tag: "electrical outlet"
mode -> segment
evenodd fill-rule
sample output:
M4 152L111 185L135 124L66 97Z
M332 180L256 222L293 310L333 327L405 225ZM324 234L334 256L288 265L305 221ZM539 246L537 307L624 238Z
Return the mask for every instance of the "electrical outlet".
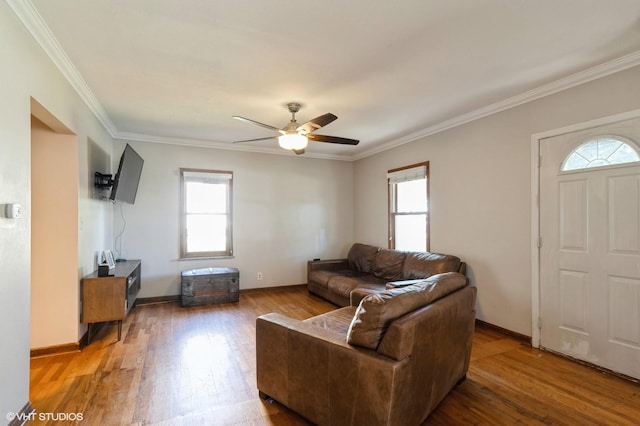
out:
M257 275L257 280L262 280L263 276L264 275L260 272L258 272Z

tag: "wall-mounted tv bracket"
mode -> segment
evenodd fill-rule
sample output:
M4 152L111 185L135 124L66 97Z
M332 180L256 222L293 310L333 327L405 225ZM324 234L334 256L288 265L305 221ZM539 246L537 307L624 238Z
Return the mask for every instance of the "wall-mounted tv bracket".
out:
M97 172L95 172L94 179L94 186L100 189L107 189L112 187L114 183L114 181L112 178L112 174L104 174Z

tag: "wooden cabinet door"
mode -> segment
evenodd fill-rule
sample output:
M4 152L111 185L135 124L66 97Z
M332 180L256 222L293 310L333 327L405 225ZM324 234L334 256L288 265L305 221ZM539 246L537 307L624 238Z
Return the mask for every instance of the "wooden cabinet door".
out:
M125 288L126 277L103 277L99 278L87 278L83 279L82 289L83 293L82 322L87 323L120 320L124 319L125 315L125 300L126 295Z

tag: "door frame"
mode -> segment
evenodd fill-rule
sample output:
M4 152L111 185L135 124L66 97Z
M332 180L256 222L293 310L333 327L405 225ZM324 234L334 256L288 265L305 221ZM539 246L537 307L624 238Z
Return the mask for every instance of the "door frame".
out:
M613 124L632 119L640 118L640 108L630 111L570 125L531 135L531 248L532 256L531 260L532 280L531 290L532 333L531 343L533 347L540 348L541 332L540 334L541 320L540 287L540 209L539 201L540 197L540 178L539 174L540 160L540 146L543 139L605 125Z

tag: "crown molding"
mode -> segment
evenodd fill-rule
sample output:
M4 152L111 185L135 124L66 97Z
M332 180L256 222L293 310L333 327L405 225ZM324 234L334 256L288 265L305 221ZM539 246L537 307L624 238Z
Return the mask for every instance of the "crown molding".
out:
M102 124L112 137L117 133L117 130L104 109L84 79L69 58L54 36L49 28L30 0L5 0L6 2L36 41L54 63L81 98L96 117Z
M125 132L119 132L113 138L125 141L134 141L160 144L177 145L193 147L216 149L277 155L294 156L298 156L286 150L279 147L263 147L244 145L206 140L183 138L175 138ZM353 161L352 156L330 154L314 153L308 151L304 153L304 158L311 158L327 160Z
M281 155L292 155L284 150L277 148L270 148L242 146L221 142L192 139L171 138L123 132L119 132L98 100L56 39L30 0L4 0L69 82L89 108L113 138L154 143L169 144ZM305 153L305 157L346 161L356 161L473 121L585 83L603 77L640 65L640 50L593 67L520 94L452 118L393 140L375 146L353 155L339 155L312 153Z
M352 157L354 161L368 157L385 151L470 122L547 96L633 67L640 65L640 50L621 57L579 72L523 93L458 116L394 140L381 144L357 154Z

